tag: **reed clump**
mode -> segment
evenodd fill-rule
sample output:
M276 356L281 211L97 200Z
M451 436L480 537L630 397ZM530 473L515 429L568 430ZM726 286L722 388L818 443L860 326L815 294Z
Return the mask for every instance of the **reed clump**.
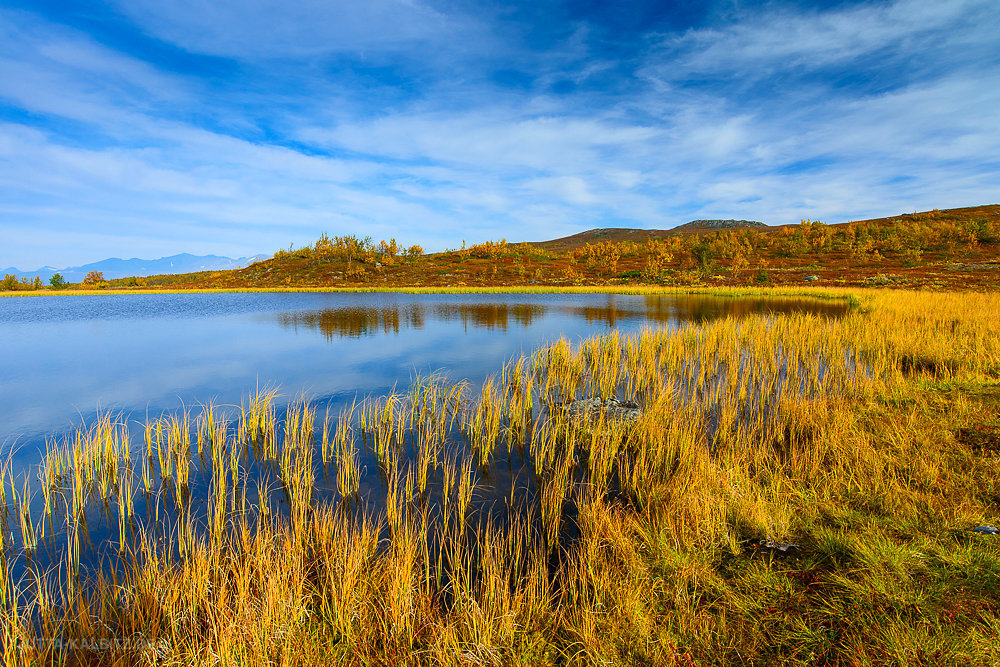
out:
M316 431L314 406L299 400L278 415L275 392L258 393L242 405L232 430L219 407L205 408L197 421L177 414L142 425L145 448L134 462L124 424L111 416L55 446L38 469L42 491L7 465L1 473L5 546L0 563L0 643L6 665L51 662L433 664L989 664L994 656L1000 589L1000 541L969 529L999 521L995 451L968 447L955 434L1000 408L1000 299L997 295L830 291L829 297L853 297L859 306L838 320L809 315L755 316L595 339L574 347L565 340L509 363L472 398L466 386L419 379L407 393L362 400ZM118 507L118 548L104 556L115 564L80 575L87 515L113 498ZM183 479L207 500L151 516L132 511L134 488L155 500L163 484L174 487ZM316 500L313 451L333 472L339 503ZM265 472L272 469L289 500L284 509L271 503ZM181 471L193 446L211 456L211 465ZM625 419L610 399L638 403L638 414ZM493 485L505 475L525 481L495 494ZM584 413L567 408L585 397L600 408ZM382 482L363 477L365 460L377 467ZM39 559L46 550L57 554L56 566Z
M336 478L338 490L342 498L352 498L358 493L360 478L360 472L359 453L350 426L353 409L353 405L351 410L343 414L338 422L337 432L333 445L333 457L337 466Z

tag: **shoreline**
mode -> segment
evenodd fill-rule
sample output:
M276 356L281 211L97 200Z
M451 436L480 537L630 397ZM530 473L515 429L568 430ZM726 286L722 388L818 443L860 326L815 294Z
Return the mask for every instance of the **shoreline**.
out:
M424 294L607 294L640 295L700 294L712 296L736 298L743 297L801 297L831 300L857 301L860 296L892 291L905 292L922 292L926 290L891 290L864 288L815 286L728 287L610 286L606 285L588 286L509 286L487 287L464 286L454 287L312 287L157 289L31 291L0 292L0 298L58 296L143 295L170 294L313 293L334 293L357 294L371 293Z

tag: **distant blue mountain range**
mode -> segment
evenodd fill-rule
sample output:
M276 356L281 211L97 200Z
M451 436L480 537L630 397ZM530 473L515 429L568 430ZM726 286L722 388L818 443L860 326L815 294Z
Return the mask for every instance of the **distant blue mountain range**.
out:
M60 273L67 282L81 282L90 271L102 271L106 280L131 276L140 277L153 275L189 273L203 271L215 271L241 268L269 256L259 255L251 257L233 258L212 255L198 256L186 253L156 259L129 259L111 258L80 266L59 268L45 266L33 271L25 271L12 267L0 269L2 275L10 274L31 279L37 276L46 282L56 273Z

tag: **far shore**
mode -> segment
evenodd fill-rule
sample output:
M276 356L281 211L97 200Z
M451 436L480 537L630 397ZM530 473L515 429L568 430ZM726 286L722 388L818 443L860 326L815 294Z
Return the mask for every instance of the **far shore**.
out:
M866 293L880 291L866 288L828 287L823 286L723 287L702 287L696 286L676 287L631 285L551 286L497 286L493 287L459 286L381 287L312 287L248 288L147 289L49 290L0 292L0 297L28 297L61 296L203 294L242 293L343 293L347 294L370 293L427 294L596 294L646 295L693 294L737 298L742 297L807 298L844 300L853 305L859 304L858 297Z

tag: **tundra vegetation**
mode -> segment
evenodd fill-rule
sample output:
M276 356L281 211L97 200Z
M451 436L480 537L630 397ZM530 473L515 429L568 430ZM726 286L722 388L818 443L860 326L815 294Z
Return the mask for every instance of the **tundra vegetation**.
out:
M36 291L42 289L42 284L41 279L37 276L31 279L25 276L20 278L13 274L5 274L4 278L0 282L0 291L14 291L18 290L25 291Z
M643 284L687 287L699 285L801 284L808 276L827 285L958 287L1000 287L1000 206L912 214L896 218L831 225L809 220L791 226L653 232L607 229L545 243L509 243L505 240L488 241L425 256L417 245L404 253L395 240L375 242L367 238L322 236L314 245L277 252L273 258L236 271L147 279L148 286L207 288L298 287L487 286L545 285L558 286Z
M427 255L419 244L405 248L394 239L375 242L369 237L322 235L313 245L277 251L272 258L239 270L107 280L89 277L76 288L163 289L345 288L354 289L431 286L464 287L617 285L712 286L802 284L807 278L826 286L919 287L944 289L1000 287L1000 205L908 214L889 218L830 225L808 219L788 226L710 229L697 227L663 231L603 229L542 243L509 243L505 240L483 242ZM0 287L6 290L29 289L10 275Z
M839 319L806 314L747 317L587 340L574 348L566 340L509 363L477 390L433 379L417 382L405 393L363 398L342 413L318 418L314 406L300 399L281 412L275 392L257 392L236 409L211 405L134 424L112 414L50 446L40 466L18 475L8 461L0 487L4 544L0 567L0 644L5 664L301 664L394 665L993 664L1000 621L1000 537L971 530L1000 520L1000 420L1000 297L994 294L869 290L815 290L820 296L848 299L855 307ZM624 421L608 411L577 419L567 407L581 397L635 402L640 417ZM115 529L95 563L84 564L89 522L104 520ZM499 496L489 491L513 461L524 474ZM316 502L314 487L325 475L338 490L332 501ZM379 482L361 489L364 460L376 466ZM465 250L504 253L500 243ZM354 247L349 262L369 266Z

